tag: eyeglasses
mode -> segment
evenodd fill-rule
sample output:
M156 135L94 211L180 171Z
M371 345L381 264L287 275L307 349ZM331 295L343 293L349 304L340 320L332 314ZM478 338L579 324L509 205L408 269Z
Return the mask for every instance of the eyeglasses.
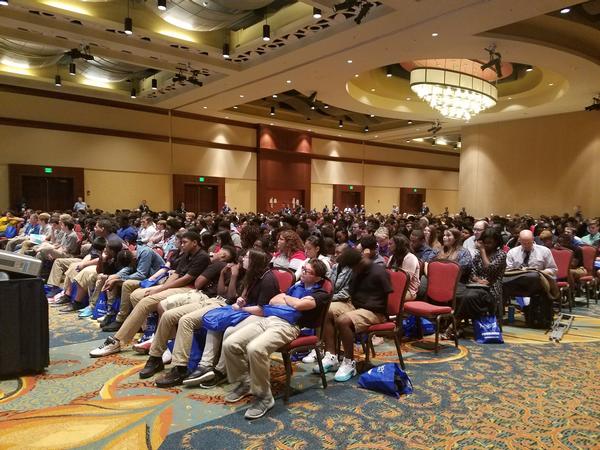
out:
M302 273L309 275L313 275L314 277L315 273L311 270L309 270L305 267L302 268Z

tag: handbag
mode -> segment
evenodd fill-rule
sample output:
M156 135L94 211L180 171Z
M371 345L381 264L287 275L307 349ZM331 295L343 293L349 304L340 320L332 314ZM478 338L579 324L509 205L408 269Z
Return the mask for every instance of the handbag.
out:
M206 329L214 331L225 331L228 327L235 326L243 320L250 316L250 313L240 310L235 310L230 306L225 306L213 309L206 313L202 319L203 325Z
M360 376L358 382L359 386L363 388L380 392L398 398L403 394L409 394L413 392L412 382L405 371L396 363L387 363L372 368Z
M501 331L497 323L496 317L492 315L488 315L474 320L473 325L476 342L483 344L500 343L504 343Z
M278 317L292 324L296 324L301 316L301 312L292 307L288 305L263 305L263 314L265 317L274 316Z

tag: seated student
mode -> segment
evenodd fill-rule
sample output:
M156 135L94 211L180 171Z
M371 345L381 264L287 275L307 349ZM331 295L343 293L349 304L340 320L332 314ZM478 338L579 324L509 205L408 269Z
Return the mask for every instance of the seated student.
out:
M24 219L19 217L15 216L12 211L6 211L5 215L0 218L0 237L4 237L6 230L9 226L15 226L20 223L24 221Z
M164 284L144 289L137 289L131 296L131 302L134 307L131 313L114 337L108 337L103 345L89 352L91 357L100 357L120 352L121 344L128 345L145 321L149 313L156 311L161 300L175 294L188 292L193 289L193 284L196 279L208 266L210 262L210 258L200 245L201 238L196 232L188 231L182 237L181 248L183 255L179 262L175 271Z
M583 265L584 264L583 253L581 247L573 243L573 239L572 232L565 230L558 238L557 242L553 247L557 249L567 249L572 251L573 255L569 272L569 282L573 285L578 282L580 277L587 275L587 271Z
M130 225L130 220L128 215L124 214L119 217L118 223L119 221L119 227L117 230L117 235L124 241L129 245L131 244L135 244L137 240L137 232L135 228Z
M461 234L459 230L455 228L450 228L452 229L445 230L443 236L443 245L432 260L444 259L457 262L461 269L461 280L464 284L468 282L472 265L472 259L471 255L477 253L477 249L472 253L466 248L460 245L460 238Z
M454 339L454 334L462 335L462 329L463 321L467 319L475 320L487 315L495 315L498 307L502 302L502 281L506 266L506 255L502 249L503 241L500 231L493 227L488 227L480 234L480 239L475 242L475 257L473 261L469 287L461 289L457 294L457 304L455 314L457 325L456 331L451 324L442 335L442 339ZM484 289L478 289L475 285L481 285Z
M176 294L162 301L160 307L165 311L160 318L157 329L149 350L150 356L139 375L143 379L151 376L164 369L163 355L167 350L167 344L177 330L172 356L173 368L165 374L157 378L155 382L158 387L165 388L180 385L188 374L188 362L194 331L199 328L204 314L211 310L226 304L226 295L230 294L229 287L235 292L237 286L238 266L226 276L225 268L237 259L237 252L233 246L226 246L214 255L211 263L195 281L195 290L184 294Z
M589 234L583 236L581 240L582 244L597 247L600 245L600 229L598 220L593 220L589 222L587 229Z
M310 260L315 258L319 259L324 262L329 272L331 268L329 259L324 255L322 251L324 246L323 240L320 236L314 235L310 235L306 240L304 246L304 252L307 257L303 263L302 267L297 269L295 273L296 280L300 279L302 268Z
M420 267L419 262L416 256L410 252L410 244L408 238L403 235L394 235L390 241L390 246L391 256L388 261L387 268L393 271L397 271L401 269L405 271L409 277L409 284L406 296L406 300L412 300L416 299L420 284Z
M241 287L241 294L233 299L238 306L262 306L269 303L270 299L279 294L279 283L269 268L270 257L262 251L252 249L242 258L242 265L245 273ZM222 341L243 326L241 323L227 329L224 333L210 330L207 333L206 341L202 358L196 371L183 380L184 385L192 386L199 385L203 388L209 388L222 383L227 380L224 352L220 353ZM216 365L215 360L219 352L220 356ZM199 320L195 329L199 328L201 323ZM233 276L235 265L230 269ZM244 321L244 324L249 324L252 320ZM256 319L260 316L250 316Z
M426 244L430 247L435 250L440 250L443 245L439 242L438 233L438 226L431 224L426 226L423 230L425 237ZM461 242L464 241L463 237L467 238L471 235L465 237L461 230Z
M375 239L376 237L377 246L377 250L378 254L382 257L389 257L391 253L389 246L389 230L384 227L379 227L374 234Z
M410 245L411 251L419 260L421 264L429 261L434 258L436 254L435 250L434 250L425 243L425 236L422 230L412 230L410 233Z
M25 241L29 239L30 235L34 234L39 236L41 229L41 225L39 221L39 217L37 213L32 213L29 217L25 226L20 231L18 235L5 241L6 243L6 250L12 252L18 250L18 246L19 246Z
M166 227L167 223L166 220L159 220L156 224L156 229L155 233L151 236L148 242L148 246L155 246L160 244L164 239Z
M290 269L294 271L301 268L306 258L306 256L303 250L303 245L302 241L296 232L289 230L285 230L280 233L277 242L277 250L274 254L271 263L274 268L279 268Z
M250 395L254 396L255 400L245 414L245 418L254 419L262 417L273 407L275 402L270 388L270 355L299 336L301 327L314 327L322 309L327 306L330 296L321 285L328 269L322 261L315 259L305 266L300 281L290 288L287 294L278 294L270 300L270 305L288 305L302 313L297 325L275 316L262 317L247 324L230 335L223 343L227 373L230 383L236 383L236 387L225 398L226 403L234 403ZM258 306L243 306L242 309L254 315L262 316L262 308Z
M363 257L358 250L352 250L348 255L348 265L353 269L353 276L350 286L350 302L335 302L330 305L324 327L324 336L326 353L323 359L323 367L325 371L337 370L334 379L341 382L347 381L356 374L356 362L354 358L354 334L366 330L369 326L384 322L386 319L388 294L392 291L389 274L383 266L374 263L372 259ZM344 359L340 365L336 351L336 330L339 335L344 349ZM318 365L313 371L319 372Z
M138 232L138 244L146 245L149 241L156 231L156 228L152 216L148 215L144 215L141 219L141 224L140 228Z
M59 223L62 233L60 241L52 246L40 248L36 255L37 258L43 261L51 261L58 258L69 258L76 254L77 254L79 246L78 237L74 230L74 224L72 220L60 219Z
M361 251L363 256L371 260L375 264L380 266L385 267L386 261L382 256L378 254L377 247L377 241L374 235L367 235L362 238L361 239L358 247Z
M92 291L100 274L110 274L114 273L118 270L117 263L117 256L122 249L121 241L109 241L99 258L95 259L92 264L76 272L71 284L66 287L61 297L54 297L53 306L65 305L58 311L65 313L77 311L83 308L84 297ZM94 292L88 301L93 307L97 298L99 293ZM75 284L77 289L75 296L72 295L72 285Z
M117 257L117 266L121 268L115 273L110 274L105 272L103 277L98 277L94 290L94 299L96 300L101 292L107 292L107 300L108 305L112 305L113 301L121 293L124 282L131 280L141 281L146 279L158 271L165 263L161 257L146 246L139 246L135 249L130 251L126 250L121 251ZM90 301L90 304L80 312L79 317L84 318L92 316L95 305L95 301ZM123 323L115 320L106 326L102 327L102 331L117 331Z

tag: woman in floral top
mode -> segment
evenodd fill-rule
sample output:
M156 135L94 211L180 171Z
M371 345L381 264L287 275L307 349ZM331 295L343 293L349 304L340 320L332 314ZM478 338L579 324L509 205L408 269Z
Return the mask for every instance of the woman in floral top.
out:
M499 231L494 228L487 228L482 234L480 240L476 241L476 247L478 251L472 262L472 270L470 276L470 283L468 287L457 292L457 305L455 313L459 336L462 331L461 324L464 319L478 319L486 315L494 315L498 304L502 301L502 280L506 267L506 255L502 250L503 240ZM452 339L454 331L451 325L443 337ZM481 289L476 286L481 285Z

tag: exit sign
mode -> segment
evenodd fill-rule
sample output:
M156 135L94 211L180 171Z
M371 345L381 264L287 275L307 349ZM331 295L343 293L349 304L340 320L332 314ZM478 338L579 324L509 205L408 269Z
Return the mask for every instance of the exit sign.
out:
M354 188L354 186L352 185L350 185L348 186L349 190L353 190Z
M44 168L44 173L50 174L53 173L53 168L47 167Z
M205 178L203 177L199 177L198 180L200 182L204 182L205 180Z
M416 193L417 192L417 188L413 188L413 192Z

